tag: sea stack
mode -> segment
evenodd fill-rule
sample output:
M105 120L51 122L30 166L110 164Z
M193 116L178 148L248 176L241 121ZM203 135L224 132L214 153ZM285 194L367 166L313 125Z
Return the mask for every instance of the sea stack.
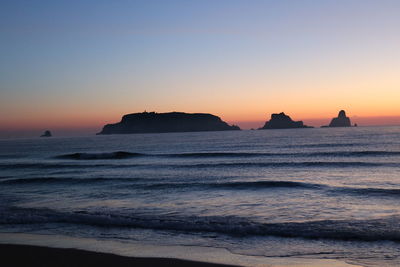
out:
M300 128L312 128L314 127L304 125L302 121L293 121L289 116L282 112L278 114L271 114L271 119L265 123L265 124L262 128L258 128L261 130L266 129L279 129Z
M215 115L202 113L196 113L192 114L180 112L161 113L151 112L145 112L141 113L136 113L124 115L119 123L105 125L99 135L118 134L149 133L185 132L211 131L241 130L238 126L228 124Z
M48 130L47 130L39 137L52 137L52 135L50 131Z
M338 115L338 117L332 119L328 127L349 127L351 126L351 122L349 117L346 116L346 112L343 110L341 110Z

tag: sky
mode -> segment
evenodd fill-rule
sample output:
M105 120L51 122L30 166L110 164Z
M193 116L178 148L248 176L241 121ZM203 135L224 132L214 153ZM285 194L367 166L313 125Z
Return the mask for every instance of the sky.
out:
M231 123L237 124L243 128L261 127L272 113L284 112L293 118L315 126L326 124L342 109L360 125L400 124L400 1L378 0L275 0L181 0L105 1L101 0L37 1L1 0L0 5L0 135L41 132L47 129L68 133L90 133L99 131L104 124L118 122L123 114L146 111L166 112L173 111L212 113Z

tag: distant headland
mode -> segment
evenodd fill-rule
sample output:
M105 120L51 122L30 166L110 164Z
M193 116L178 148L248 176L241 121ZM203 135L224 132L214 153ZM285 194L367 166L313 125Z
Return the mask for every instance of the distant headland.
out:
M239 126L230 125L223 121L217 116L211 114L201 113L193 113L193 114L181 112L158 113L154 112L145 112L141 113L135 113L124 115L119 123L105 125L102 130L98 135L119 134L146 133L156 133L179 132L215 131L240 130Z
M301 128L313 128L313 127L305 125L304 125L302 121L293 121L289 116L282 112L278 114L271 114L271 119L265 123L265 125L261 128L259 128L259 130L270 129L280 129Z

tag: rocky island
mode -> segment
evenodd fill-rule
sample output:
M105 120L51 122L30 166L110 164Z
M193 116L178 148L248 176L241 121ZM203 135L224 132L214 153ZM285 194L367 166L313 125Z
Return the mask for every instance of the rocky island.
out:
M266 129L279 129L300 128L312 128L314 127L304 125L302 121L294 121L288 116L284 113L282 112L278 114L271 114L271 119L265 123L265 124L262 128L258 128L261 130Z
M52 135L50 131L48 130L47 130L39 137L52 137Z
M192 113L194 114L179 112L162 113L150 112L145 112L141 113L136 113L124 115L119 123L105 125L99 135L116 134L149 133L185 132L209 131L241 130L238 126L228 124L215 115L202 113Z
M322 126L325 127L349 127L351 126L351 122L349 117L346 116L346 112L343 110L341 110L338 115L338 117L332 119L329 125L330 126Z

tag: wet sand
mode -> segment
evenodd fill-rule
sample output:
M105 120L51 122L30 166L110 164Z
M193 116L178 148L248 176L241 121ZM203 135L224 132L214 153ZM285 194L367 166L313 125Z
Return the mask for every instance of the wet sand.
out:
M193 267L228 267L233 265L226 265L192 261L168 258L150 258L128 257L111 254L74 249L58 248L53 248L37 246L5 244L0 244L0 248L2 261L7 266L51 267L55 266L62 267L91 267L89 266L98 267L113 266L117 267L138 266L160 266Z

